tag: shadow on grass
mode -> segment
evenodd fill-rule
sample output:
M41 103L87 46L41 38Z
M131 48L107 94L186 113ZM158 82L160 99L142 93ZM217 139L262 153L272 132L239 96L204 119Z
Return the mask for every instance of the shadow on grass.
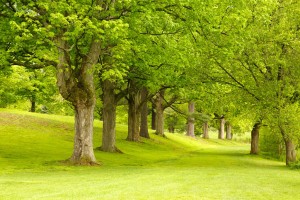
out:
M251 155L244 152L217 152L195 151L191 151L180 155L176 157L171 157L167 159L163 159L156 162L156 164L161 165L176 165L184 167L192 167L225 168L259 168L280 169L285 168L284 163L277 161L268 160L261 157L257 155Z

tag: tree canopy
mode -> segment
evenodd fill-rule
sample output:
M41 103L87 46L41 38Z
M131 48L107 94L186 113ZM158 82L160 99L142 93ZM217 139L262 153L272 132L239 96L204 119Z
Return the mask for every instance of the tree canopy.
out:
M174 0L170 1L162 0L148 2L139 0L80 0L44 1L1 0L0 15L0 75L1 93L0 106L4 107L17 102L19 96L30 99L33 106L36 101L56 101L54 97L58 90L62 97L72 105L75 112L75 136L74 151L70 159L73 164L97 164L93 151L93 122L96 99L101 102L103 108L104 124L102 149L115 152L115 129L116 107L122 98L127 100L128 110L128 140L139 141L139 127L142 106L152 101L157 119L157 133L163 135L164 127L164 111L168 106L176 113L186 117L188 121L214 124L216 119L225 119L229 125L241 129L262 123L280 134L286 147L286 165L295 161L300 129L299 123L300 63L299 48L300 2L295 0L285 1L273 0L236 2L229 0L224 1L218 0L209 1L199 0L182 1ZM21 88L14 85L19 83L14 77L17 71L26 80ZM169 109L168 123L178 123L177 117ZM56 72L57 90L53 88L54 68ZM195 106L196 112L187 109L187 104ZM249 125L239 125L246 121ZM147 119L147 108L145 114Z

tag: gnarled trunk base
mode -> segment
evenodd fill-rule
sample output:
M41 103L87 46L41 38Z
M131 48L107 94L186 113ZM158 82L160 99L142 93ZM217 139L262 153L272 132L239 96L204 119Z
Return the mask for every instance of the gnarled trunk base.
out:
M98 164L95 157L93 149L93 117L94 105L89 105L89 106L80 104L82 105L76 105L75 108L75 128L74 149L73 154L69 160L72 164L79 165L98 165Z

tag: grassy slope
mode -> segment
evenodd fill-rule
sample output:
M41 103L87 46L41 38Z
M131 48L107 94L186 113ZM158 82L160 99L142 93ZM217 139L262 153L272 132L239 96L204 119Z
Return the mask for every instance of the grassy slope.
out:
M0 199L300 199L300 173L286 168L283 163L263 159L259 157L248 155L249 145L230 141L191 139L184 136L168 134L168 139L152 135L152 140L144 140L140 143L134 143L126 141L126 126L117 126L117 145L125 154L113 154L96 151L96 158L103 163L101 167L77 167L61 165L59 161L67 158L72 154L73 136L73 118L49 115L33 114L8 110L0 110ZM100 145L101 122L95 121L95 147Z

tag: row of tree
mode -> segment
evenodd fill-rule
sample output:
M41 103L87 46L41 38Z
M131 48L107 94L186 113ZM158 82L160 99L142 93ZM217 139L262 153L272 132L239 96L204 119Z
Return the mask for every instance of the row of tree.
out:
M244 1L234 2L230 0L199 1L163 0L150 1L134 0L82 0L42 1L1 0L0 13L0 27L1 77L10 74L14 66L22 66L31 70L31 89L40 87L36 70L55 66L58 90L62 97L73 105L75 113L75 129L74 150L69 162L76 164L96 164L93 148L93 123L96 98L102 103L103 129L101 150L111 152L118 151L115 141L116 110L118 103L126 99L128 106L128 141L138 141L141 136L149 138L147 120L148 111L147 102L151 101L155 109L155 127L157 134L164 136L164 109L169 108L188 117L187 135L193 136L194 122L200 116L204 124L203 135L207 137L207 123L210 117L220 119L222 128L227 118L229 133L232 125L246 119L253 123L251 153L258 154L259 127L266 125L274 132L280 133L285 144L286 158L287 165L295 161L300 128L299 121L299 91L300 83L299 51L300 3L296 0L284 1L278 0ZM184 113L178 104L188 103L188 111ZM47 84L49 76L45 75L42 87L49 88ZM1 89L0 93L9 96L7 91ZM38 97L30 96L32 103ZM223 129L218 137L223 138Z

